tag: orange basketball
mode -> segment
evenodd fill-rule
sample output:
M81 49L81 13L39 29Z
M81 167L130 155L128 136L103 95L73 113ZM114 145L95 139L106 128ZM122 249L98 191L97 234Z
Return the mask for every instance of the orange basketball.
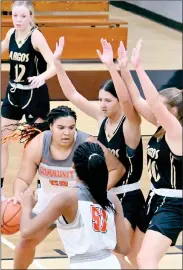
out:
M18 202L15 206L11 200L8 204L7 200L1 202L1 233L5 235L11 235L19 231L20 229L21 210L21 206Z

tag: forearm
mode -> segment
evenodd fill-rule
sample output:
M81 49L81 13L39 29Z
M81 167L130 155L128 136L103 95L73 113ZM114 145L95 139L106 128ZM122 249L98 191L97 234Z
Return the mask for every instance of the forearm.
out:
M137 74L143 90L146 100L151 108L152 110L157 104L159 99L159 95L156 88L155 87L146 73L142 65L140 64L136 70Z
M131 103L131 98L129 94L125 84L123 80L118 72L118 71L115 64L114 64L108 67L108 69L109 71L114 84L117 95L119 99L120 103L122 106L126 104L127 103Z
M20 197L23 192L24 194L25 190L26 190L30 187L29 186L27 182L19 178L17 178L14 184L13 191L15 197Z
M142 98L138 89L134 81L130 71L129 70L127 66L126 68L122 68L120 69L121 73L121 75L130 94L132 100L134 104L138 102L140 98L141 99Z
M125 172L125 168L123 166L119 166L119 168L115 169L110 171L108 177L108 181L107 190L109 190L115 186L119 181L121 179Z
M45 81L51 78L56 75L56 69L54 63L52 63L52 64L47 66L47 70L43 73L41 74L43 77Z
M55 60L54 62L56 70L56 71L60 85L63 91L65 96L71 101L72 101L71 98L72 100L72 96L76 91L76 90L74 86L69 78L60 61L61 60Z

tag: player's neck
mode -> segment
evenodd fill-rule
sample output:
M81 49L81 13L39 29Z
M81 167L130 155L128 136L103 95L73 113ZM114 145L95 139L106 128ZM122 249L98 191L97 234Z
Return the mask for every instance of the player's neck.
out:
M25 39L28 35L32 27L31 26L21 31L20 30L16 30L16 38L19 39Z
M61 160L67 158L67 156L69 156L73 148L75 141L73 140L74 141L70 144L69 145L59 144L53 140L52 141L51 146L51 150L52 148L56 156L59 152L59 157L57 158Z
M122 116L123 115L121 111L120 112L113 115L112 117L108 118L108 123L109 125L113 125L119 122Z

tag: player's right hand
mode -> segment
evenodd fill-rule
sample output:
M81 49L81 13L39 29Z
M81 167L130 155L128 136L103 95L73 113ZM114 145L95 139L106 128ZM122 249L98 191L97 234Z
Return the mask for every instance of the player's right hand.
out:
M20 203L21 205L22 201L22 195L14 195L13 197L9 197L7 200L8 202L13 201L13 204L16 205L18 203Z
M61 37L60 36L59 41L60 42L56 43L56 48L53 55L53 59L56 60L60 60L61 57L63 52L65 42L64 37Z

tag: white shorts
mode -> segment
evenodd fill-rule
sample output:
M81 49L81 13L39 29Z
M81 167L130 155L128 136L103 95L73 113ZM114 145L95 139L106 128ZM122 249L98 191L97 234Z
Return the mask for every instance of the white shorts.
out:
M71 263L69 268L72 269L121 269L120 263L115 255L112 254L106 258L99 260L92 261L86 262L85 261L77 263Z

